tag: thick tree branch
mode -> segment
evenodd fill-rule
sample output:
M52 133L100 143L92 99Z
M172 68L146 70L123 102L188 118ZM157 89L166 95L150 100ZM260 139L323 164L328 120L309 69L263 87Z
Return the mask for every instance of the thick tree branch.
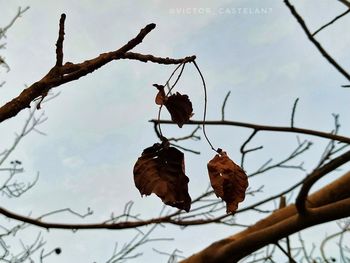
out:
M338 64L326 51L321 45L313 36L312 34L307 27L306 24L303 19L298 13L294 7L289 1L290 0L284 0L284 2L289 9L292 14L300 25L309 39L316 47L319 51L326 59L329 63L333 65L346 79L350 81L350 77L349 73Z
M309 215L305 217L295 215L270 227L261 230L248 236L244 239L236 242L234 241L226 246L220 251L216 262L228 263L234 262L250 254L260 248L284 237L309 227L319 224L343 218L350 215L350 198L339 201L317 208L311 209Z
M249 123L233 121L219 120L221 121L205 121L204 125L222 125L242 127L249 128L259 131L267 131L280 132L297 133L311 135L315 136L329 139L350 144L350 138L348 137L337 135L338 134L329 133L313 130L301 128L291 127L275 126L261 125ZM177 124L170 120L159 120L153 119L149 122L164 124ZM199 125L203 124L203 121L190 120L190 121L184 125Z
M0 122L17 115L22 110L29 107L32 101L39 97L44 97L50 89L61 85L68 82L76 80L100 68L113 60L128 59L138 60L144 62L150 61L151 62L163 64L179 64L187 62L194 62L195 56L186 57L182 59L165 58L155 57L151 55L146 55L129 52L129 51L142 42L146 35L154 29L156 25L152 23L143 28L136 37L132 39L126 44L117 50L101 54L97 57L83 62L75 64L68 62L63 65L63 48L65 15L63 14L60 20L60 25L59 36L56 45L56 65L43 78L21 92L20 95L8 102L0 108Z
M295 205L290 205L276 211L269 216L258 222L252 226L232 236L214 243L205 249L182 261L182 263L197 263L236 262L240 259L265 246L276 242L284 237L297 232L303 229L319 224L350 216L350 193L347 188L350 184L350 171L340 178L334 181L308 197L308 202L311 208L310 211L306 216L300 216L297 211Z
M303 184L301 189L296 200L296 207L299 213L303 215L308 212L306 202L309 191L314 184L320 179L324 176L338 168L340 166L350 161L350 151L348 151L319 168L318 168L308 176Z

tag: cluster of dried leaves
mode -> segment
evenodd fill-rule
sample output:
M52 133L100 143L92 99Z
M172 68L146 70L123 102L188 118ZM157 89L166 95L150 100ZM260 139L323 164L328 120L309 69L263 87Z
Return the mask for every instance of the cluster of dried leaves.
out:
M148 195L155 193L166 204L186 211L190 211L191 203L191 198L188 192L188 187L189 179L185 173L184 154L179 150L170 146L165 137L162 143L157 143L150 147L143 150L141 157L139 157L134 167L134 180L136 186L142 195ZM208 166L209 179L216 195L226 202L227 213L234 213L238 207L238 203L243 201L245 197L245 192L248 186L247 176L243 170L230 159L226 153L218 148L217 153L213 159L209 161ZM184 124L188 122L193 114L192 104L187 95L182 95L178 93L168 96L164 90L164 86L156 84L154 85L158 90L155 101L160 107L165 106L169 112L172 120L181 128Z

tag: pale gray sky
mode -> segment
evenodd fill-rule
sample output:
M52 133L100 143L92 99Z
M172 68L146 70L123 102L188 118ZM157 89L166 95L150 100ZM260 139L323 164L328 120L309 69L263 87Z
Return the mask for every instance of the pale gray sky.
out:
M327 131L333 129L332 113L339 113L342 126L340 132L345 135L350 133L348 111L350 96L349 90L340 88L347 81L331 67L308 40L281 0L228 1L142 1L90 0L84 1L0 0L0 26L4 26L15 14L18 6L31 7L7 34L7 49L0 51L12 69L7 75L1 68L1 78L8 83L0 90L0 104L19 94L25 84L29 85L41 78L55 63L55 42L57 38L58 22L61 13L67 13L64 49L65 61L78 62L94 57L100 53L116 49L133 37L147 24L154 22L158 25L135 50L159 56L182 57L195 54L208 84L208 119L220 119L221 102L229 90L231 95L226 108L226 119L273 125L289 125L291 108L295 99L300 98L296 119L296 126ZM157 108L153 101L156 93L152 83L164 83L175 67L132 61L116 61L79 80L56 88L62 94L42 107L49 120L40 127L47 135L30 134L17 149L12 158L22 160L26 171L24 178L31 178L40 171L40 180L34 189L18 200L2 200L3 204L25 215L32 211L35 216L53 209L68 207L84 212L90 206L96 212L87 222L107 219L111 212L121 213L126 202L135 200L135 210L147 218L156 216L163 205L156 197L141 198L133 182L132 168L142 150L157 141L152 126L147 120L156 117ZM47 262L75 262L78 257L82 262L104 262L112 252L114 241L124 242L132 238L136 231L83 231L76 233L53 230L47 235L48 247L62 246L64 252L58 257L52 256ZM186 257L219 238L225 237L237 229L213 225L179 231L177 227L168 227L155 233L155 237L174 237L176 241L145 246L144 257L130 262L164 262L165 258L153 252L150 247L156 247L169 252L178 247ZM270 134L260 135L253 144L266 146L265 150L247 159L247 172L252 171L271 157L278 159L290 153L296 145L296 135ZM350 20L349 15L319 34L318 38L334 57L346 68L350 69L349 36L348 31ZM202 152L200 156L185 153L190 192L193 197L204 190L208 183L206 163L214 154L205 142L185 143ZM292 1L305 18L311 30L315 30L345 9L342 5L329 0L300 1ZM251 131L238 128L208 128L208 133L214 145L226 149L233 160L240 161L239 147ZM180 92L189 94L194 106L195 119L202 118L203 94L200 78L189 64L179 85ZM253 188L265 184L265 196L301 178L305 173L277 171L266 177L258 178L249 183ZM14 138L13 132L18 131L27 115L25 111L0 126L1 149L8 147ZM311 170L315 165L327 141L311 138L318 143L306 156L305 168ZM187 134L192 128L176 129L172 127L163 127L170 137L180 134ZM241 12L239 8L266 10L266 13ZM254 201L250 196L242 206Z

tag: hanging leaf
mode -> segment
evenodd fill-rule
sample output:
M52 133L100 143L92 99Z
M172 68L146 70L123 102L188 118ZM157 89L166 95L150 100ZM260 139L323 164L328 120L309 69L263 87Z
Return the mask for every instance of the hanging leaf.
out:
M167 143L157 144L145 149L142 154L138 159L134 167L134 179L135 185L138 189L141 195L149 195L154 192L159 197L160 197L165 204L182 209L188 212L190 209L191 199L188 193L188 184L189 180L185 173L184 158L184 154L176 148L170 147Z
M164 104L168 110L171 116L172 121L173 121L179 125L180 129L183 125L183 124L188 122L191 116L193 116L193 111L192 104L187 95L181 95L178 91L177 93L172 95L168 97Z
M152 85L158 89L158 92L155 99L155 103L158 105L164 105L167 99L164 89L164 85L154 84Z
M227 156L226 152L221 151L220 153L216 155L213 159L209 161L208 166L208 170L211 184L214 190L215 194L226 202L227 213L234 213L238 207L238 203L243 201L245 197L245 192L248 186L247 176L241 167L237 165Z

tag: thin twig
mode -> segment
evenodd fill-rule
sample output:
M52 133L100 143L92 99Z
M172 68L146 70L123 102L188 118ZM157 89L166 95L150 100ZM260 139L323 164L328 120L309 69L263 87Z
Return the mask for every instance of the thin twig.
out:
M325 252L325 249L324 249L327 242L332 239L343 234L348 231L350 231L350 228L346 228L342 229L342 230L331 235L330 235L324 239L321 243L320 249L322 258L323 258L324 262L328 262L327 263L332 260L327 259Z
M222 116L222 120L226 119L225 118L225 108L229 95L230 97L231 91L229 91L226 95L223 102L221 110Z
M185 65L185 63L177 65L177 67L175 68L166 82L163 86L162 88L164 89L164 87L168 87L168 92L164 95L166 96L171 95L171 93L175 86L178 82L183 72ZM169 84L172 78L180 67L181 67L181 69L179 75L178 75L176 80L170 89ZM158 123L158 127L159 135L161 136L158 136L161 141L167 140L163 135L160 123ZM160 118L162 109L164 104L163 103L159 106L158 115L158 121ZM160 85L157 84L154 84L152 85L156 87Z
M93 211L89 208L88 208L86 213L82 214L75 211L70 208L62 208L64 209L60 209L49 212L44 214L39 217L38 216L38 220L40 220L46 217L57 214L61 214L65 212L72 214L80 218L85 218L93 214Z
M329 22L323 26L321 27L312 34L312 36L314 36L322 30L335 22L341 18L346 15L350 12L350 6L349 9L341 14L337 16Z
M300 165L286 165L286 163L300 155L306 151L311 147L312 143L308 141L305 140L305 141L299 144L298 145L290 155L278 162L274 164L269 165L272 161L272 157L259 168L254 172L250 173L249 177L252 177L266 172L269 170L276 168L291 168L298 169L304 171L302 162Z
M181 68L180 72L171 88L171 90L174 89L174 88L180 79L183 73L186 63L183 63Z
M284 0L284 2L289 9L290 11L302 28L310 41L314 44L321 54L325 57L328 62L336 68L338 72L342 74L346 79L350 81L350 77L349 73L340 66L326 51L321 45L313 36L307 27L303 19L298 13L294 7L289 1L290 0Z
M250 152L258 150L263 148L263 146L256 147L252 149L246 150L245 149L246 145L250 142L257 133L258 132L257 130L253 130L252 134L250 135L242 145L240 148L240 151L242 155L241 158L241 164L242 170L244 167L244 163L245 155Z
M181 137L176 137L168 138L168 141L173 141L177 142L179 141L191 139L196 140L200 140L201 138L200 136L196 135L196 133L200 128L199 124L189 135Z
M294 101L291 117L291 128L294 128L294 121L295 113L298 101L299 101L299 98L298 98Z
M275 244L283 253L284 254L288 257L289 261L290 262L297 263L290 255L290 253L289 255L287 251L285 251L285 250L277 241Z
M0 38L1 38L5 35L7 30L11 27L12 27L16 20L20 17L21 17L21 15L29 9L29 6L28 6L23 9L20 6L18 9L17 13L10 22L7 26L3 27L0 31Z

